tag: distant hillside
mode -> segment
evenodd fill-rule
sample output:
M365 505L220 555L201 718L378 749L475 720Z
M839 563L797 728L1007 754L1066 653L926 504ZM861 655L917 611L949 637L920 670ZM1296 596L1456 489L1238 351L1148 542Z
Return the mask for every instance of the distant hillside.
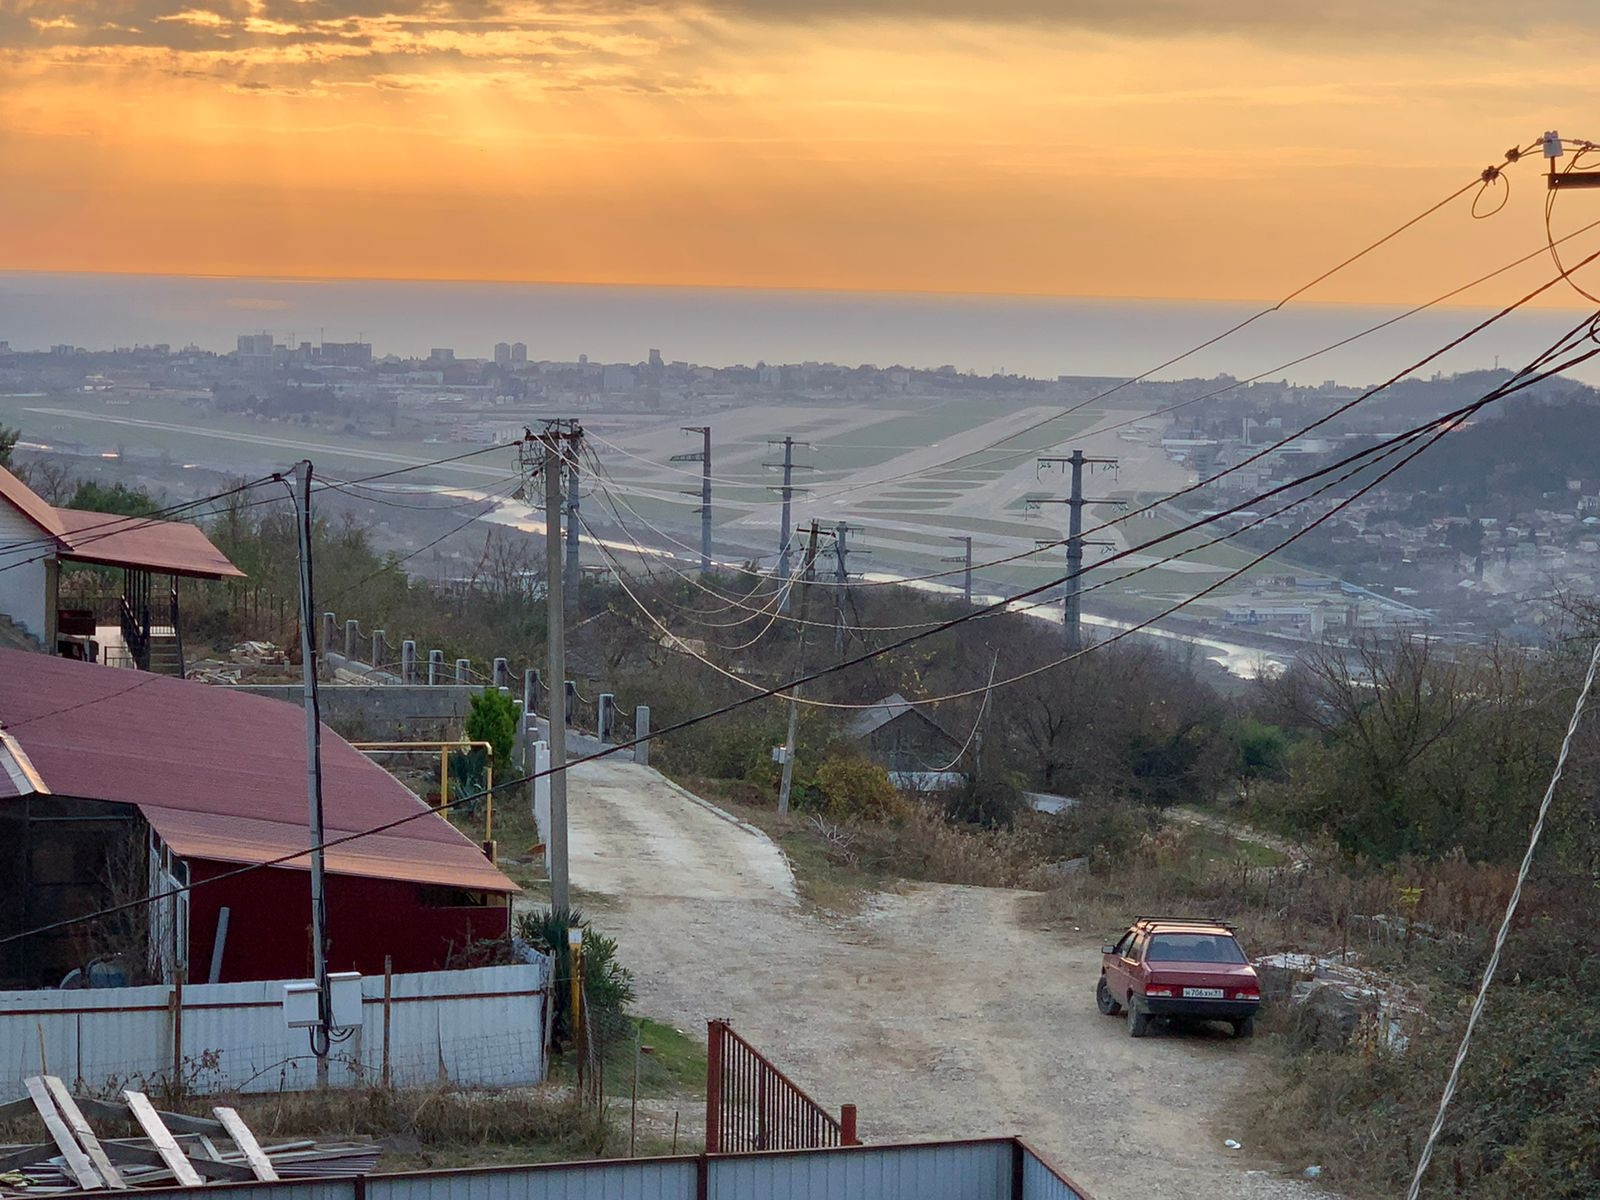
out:
M1568 480L1582 480L1582 493L1600 493L1600 402L1591 397L1559 403L1530 403L1510 400L1500 415L1484 419L1451 434L1406 466L1393 480L1392 491L1429 495L1429 511L1488 516L1552 504L1542 498L1545 493L1563 493L1559 507L1565 507Z

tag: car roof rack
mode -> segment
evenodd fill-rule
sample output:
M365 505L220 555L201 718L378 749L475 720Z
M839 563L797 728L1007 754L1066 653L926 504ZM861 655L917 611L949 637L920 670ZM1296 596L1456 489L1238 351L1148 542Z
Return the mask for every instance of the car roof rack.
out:
M1151 924L1213 925L1234 932L1234 927L1230 922L1216 917L1188 915L1142 915L1136 917L1133 923L1136 925Z

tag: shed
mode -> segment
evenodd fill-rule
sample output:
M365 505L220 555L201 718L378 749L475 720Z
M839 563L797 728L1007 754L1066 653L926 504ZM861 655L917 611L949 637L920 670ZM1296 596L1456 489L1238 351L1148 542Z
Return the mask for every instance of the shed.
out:
M846 735L861 745L868 757L892 772L939 772L952 766L963 750L963 743L949 733L917 706L896 692L869 707L854 712L846 724Z
M0 938L185 885L193 890L122 914L0 946L0 986L48 986L97 957L120 957L130 975L169 976L176 959L194 980L224 982L305 977L310 964L309 841L304 717L298 707L176 678L0 649ZM440 969L455 946L506 935L513 885L474 843L376 764L324 726L322 744L325 839L357 838L327 849L330 968L378 974L389 955L397 971Z

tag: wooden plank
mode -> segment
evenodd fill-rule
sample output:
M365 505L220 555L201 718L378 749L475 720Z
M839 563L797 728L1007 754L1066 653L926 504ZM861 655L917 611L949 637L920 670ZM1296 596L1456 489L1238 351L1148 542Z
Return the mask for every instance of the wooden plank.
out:
M47 1144L6 1147L0 1150L0 1175L19 1168L46 1162L56 1154L56 1147ZM29 1112L35 1111L30 1101Z
M217 1122L208 1118L164 1112L158 1113L167 1129L176 1133L226 1134L226 1130ZM98 1119L127 1121L131 1119L130 1107L125 1103L82 1097L77 1099L81 1110L90 1117Z
M114 1190L126 1190L128 1186L105 1153L98 1139L64 1083L56 1076L43 1076L43 1082L55 1104L96 1170L108 1187Z
M147 1144L125 1141L108 1141L102 1144L108 1155L116 1162L141 1166L164 1167L166 1162L159 1152ZM248 1182L257 1180L254 1172L244 1163L203 1159L190 1155L190 1160L195 1170L206 1179L211 1180Z
M213 1113L243 1154L258 1181L273 1182L279 1178L267 1155L248 1126L233 1108L219 1105L213 1109Z
M67 1165L68 1172L83 1190L98 1190L104 1183L62 1119L42 1079L35 1076L25 1079L25 1086L34 1105Z
M195 1166L178 1146L171 1132L162 1122L161 1117L144 1094L134 1090L125 1090L122 1094L133 1116L157 1150L166 1166L173 1174L179 1185L185 1187L199 1187L203 1181Z

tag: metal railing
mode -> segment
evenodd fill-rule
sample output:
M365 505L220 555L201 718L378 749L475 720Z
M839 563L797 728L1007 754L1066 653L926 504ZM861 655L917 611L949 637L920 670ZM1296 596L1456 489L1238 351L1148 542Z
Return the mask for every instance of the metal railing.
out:
M755 1151L817 1149L858 1145L855 1106L843 1105L838 1119L810 1097L769 1060L730 1028L726 1021L713 1019L708 1024L708 1065L706 1123L706 1153L711 1154Z

